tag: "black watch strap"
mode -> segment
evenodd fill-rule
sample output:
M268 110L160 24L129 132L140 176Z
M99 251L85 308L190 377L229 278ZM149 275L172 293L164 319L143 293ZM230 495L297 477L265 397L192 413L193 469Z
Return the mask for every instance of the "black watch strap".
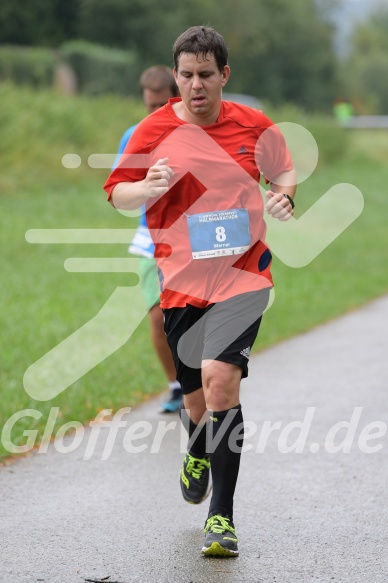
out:
M291 205L292 209L296 208L295 207L295 204L291 196L287 194L282 193L284 194L282 195L286 198L287 198Z

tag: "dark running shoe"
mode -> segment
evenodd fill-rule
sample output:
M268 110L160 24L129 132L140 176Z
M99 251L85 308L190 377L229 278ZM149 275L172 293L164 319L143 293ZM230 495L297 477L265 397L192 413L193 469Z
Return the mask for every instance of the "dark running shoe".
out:
M239 553L237 545L238 540L235 531L233 523L229 517L216 514L216 515L209 517L206 522L204 531L206 535L204 545L201 552L204 556L223 557L237 557Z
M209 456L205 456L204 458L196 458L187 453L184 459L183 465L180 476L180 482L183 498L188 502L194 504L198 504L205 500L209 494L211 489L209 485L210 465Z

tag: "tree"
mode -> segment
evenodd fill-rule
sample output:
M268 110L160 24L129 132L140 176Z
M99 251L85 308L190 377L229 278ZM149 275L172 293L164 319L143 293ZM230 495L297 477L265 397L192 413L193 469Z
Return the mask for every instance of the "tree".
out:
M73 38L76 34L77 25L79 14L79 0L24 0L22 4L13 0L1 0L0 7L0 44L6 44L56 47L66 40Z
M381 7L378 11L372 14L367 22L357 26L351 38L351 49L350 54L343 67L344 86L349 98L356 102L361 113L373 113L388 114L388 108L388 8Z
M225 36L231 49L231 64L234 70L234 74L231 79L231 89L254 94L277 104L287 101L300 104L310 109L320 109L330 107L335 91L335 79L336 65L332 41L334 29L322 16L313 0L295 0L291 2L284 0L240 0L237 4L232 0L224 0L222 13L215 13L212 20Z
M227 90L248 93L277 104L287 101L299 104L309 109L329 108L337 91L335 87L336 64L332 46L333 29L319 7L322 0L242 0L223 0L222 5L216 0L187 0L179 4L174 0L67 0L25 0L22 11L14 0L2 0L0 14L7 22L0 38L0 43L30 44L56 47L64 41L78 38L114 48L130 51L138 57L140 68L156 63L172 64L172 43L182 31L195 24L210 24L223 34L230 48L230 62L233 73Z

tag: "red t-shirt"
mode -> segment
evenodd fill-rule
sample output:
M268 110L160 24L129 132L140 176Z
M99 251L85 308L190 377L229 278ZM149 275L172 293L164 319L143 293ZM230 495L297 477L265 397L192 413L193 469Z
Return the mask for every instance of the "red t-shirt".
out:
M161 308L182 307L189 304L201 307L241 294L273 286L270 270L271 254L265 243L266 226L263 217L263 202L259 187L260 173L269 182L274 181L279 174L292 169L292 162L283 137L273 122L261 112L239 104L223 101L217 123L205 126L190 125L176 116L172 104L181 98L172 98L169 103L143 120L135 130L116 169L112 171L104 187L109 197L115 185L123 181L134 182L144 179L149 168L159 159L167 157L169 165L174 171L169 190L164 196L150 199L146 206L147 223L155 245L155 253L161 289Z

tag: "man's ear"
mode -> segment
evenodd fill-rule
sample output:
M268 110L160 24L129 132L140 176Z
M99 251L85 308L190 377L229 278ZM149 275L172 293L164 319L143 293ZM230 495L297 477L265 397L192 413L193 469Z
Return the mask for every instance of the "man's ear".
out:
M231 70L229 65L225 65L224 69L223 67L222 76L223 78L222 83L222 87L224 87L228 81L229 78L231 73Z

